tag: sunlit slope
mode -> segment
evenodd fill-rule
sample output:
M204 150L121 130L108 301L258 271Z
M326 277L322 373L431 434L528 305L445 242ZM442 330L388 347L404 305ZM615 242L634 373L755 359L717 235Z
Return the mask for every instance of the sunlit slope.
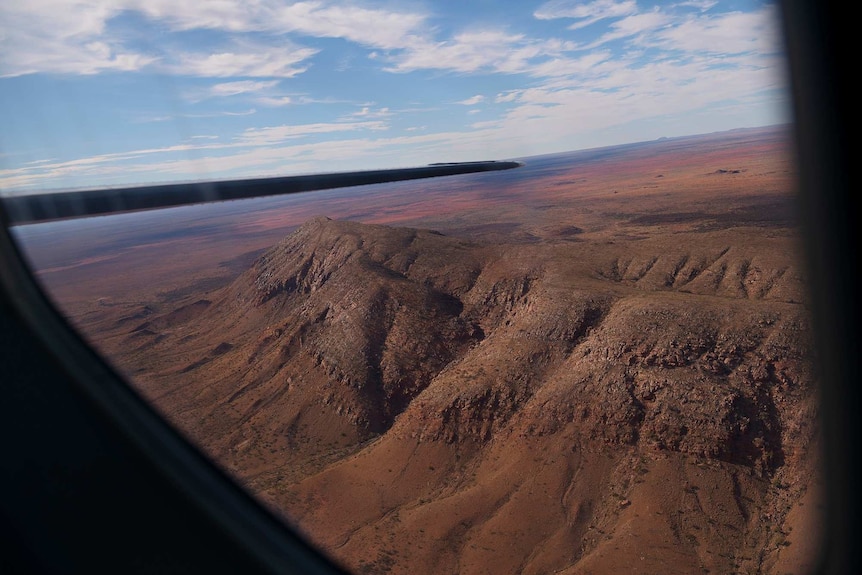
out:
M548 240L511 244L470 241L425 230L378 226L314 218L259 258L229 286L201 297L104 321L103 341L148 397L216 458L320 544L361 573L613 573L634 565L637 572L673 573L795 570L808 559L804 554L790 561L817 500L800 498L813 487L815 408L803 291L790 236L762 234L753 228L707 230L623 241Z

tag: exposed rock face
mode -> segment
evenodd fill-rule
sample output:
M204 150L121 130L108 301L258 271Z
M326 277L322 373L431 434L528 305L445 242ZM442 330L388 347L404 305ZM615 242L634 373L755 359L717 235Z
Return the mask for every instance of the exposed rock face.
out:
M787 567L788 542L804 536L799 501L813 483L816 410L800 277L782 248L726 244L728 235L701 233L697 242L588 244L481 245L423 230L390 228L315 218L274 247L220 294L171 312L147 315L146 328L118 331L114 340L120 365L134 366L143 391L232 471L347 564L366 573L611 573L634 563L644 572L776 572Z

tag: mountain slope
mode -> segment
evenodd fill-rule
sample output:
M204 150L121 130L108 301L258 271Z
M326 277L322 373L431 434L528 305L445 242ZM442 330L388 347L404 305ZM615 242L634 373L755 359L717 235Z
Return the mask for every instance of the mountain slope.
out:
M613 573L636 564L638 572L783 572L804 566L806 556L793 557L816 515L814 395L801 283L785 239L723 230L625 242L553 242L486 246L425 230L392 228L314 218L271 249L223 290L137 315L143 322L119 322L106 332L105 345L151 399L210 453L311 537L360 573Z

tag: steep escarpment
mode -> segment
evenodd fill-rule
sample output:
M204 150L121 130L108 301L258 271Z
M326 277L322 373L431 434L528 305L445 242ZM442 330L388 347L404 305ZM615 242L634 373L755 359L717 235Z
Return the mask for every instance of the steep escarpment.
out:
M148 397L231 471L344 563L364 573L612 573L633 564L642 572L781 572L803 565L804 559L788 560L815 522L816 407L802 288L786 241L749 232L738 246L726 231L679 234L667 246L656 240L485 245L418 229L394 228L315 218L263 254L228 287L196 300L142 313L146 327L119 324L105 340Z

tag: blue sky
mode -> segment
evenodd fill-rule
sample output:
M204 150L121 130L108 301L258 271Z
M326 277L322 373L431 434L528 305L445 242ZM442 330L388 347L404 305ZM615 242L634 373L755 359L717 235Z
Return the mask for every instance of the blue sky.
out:
M276 175L418 165L434 162L509 158L788 122L789 106L776 6L771 2L695 0L647 3L641 0L328 1L228 0L30 0L0 4L0 194L40 190Z

